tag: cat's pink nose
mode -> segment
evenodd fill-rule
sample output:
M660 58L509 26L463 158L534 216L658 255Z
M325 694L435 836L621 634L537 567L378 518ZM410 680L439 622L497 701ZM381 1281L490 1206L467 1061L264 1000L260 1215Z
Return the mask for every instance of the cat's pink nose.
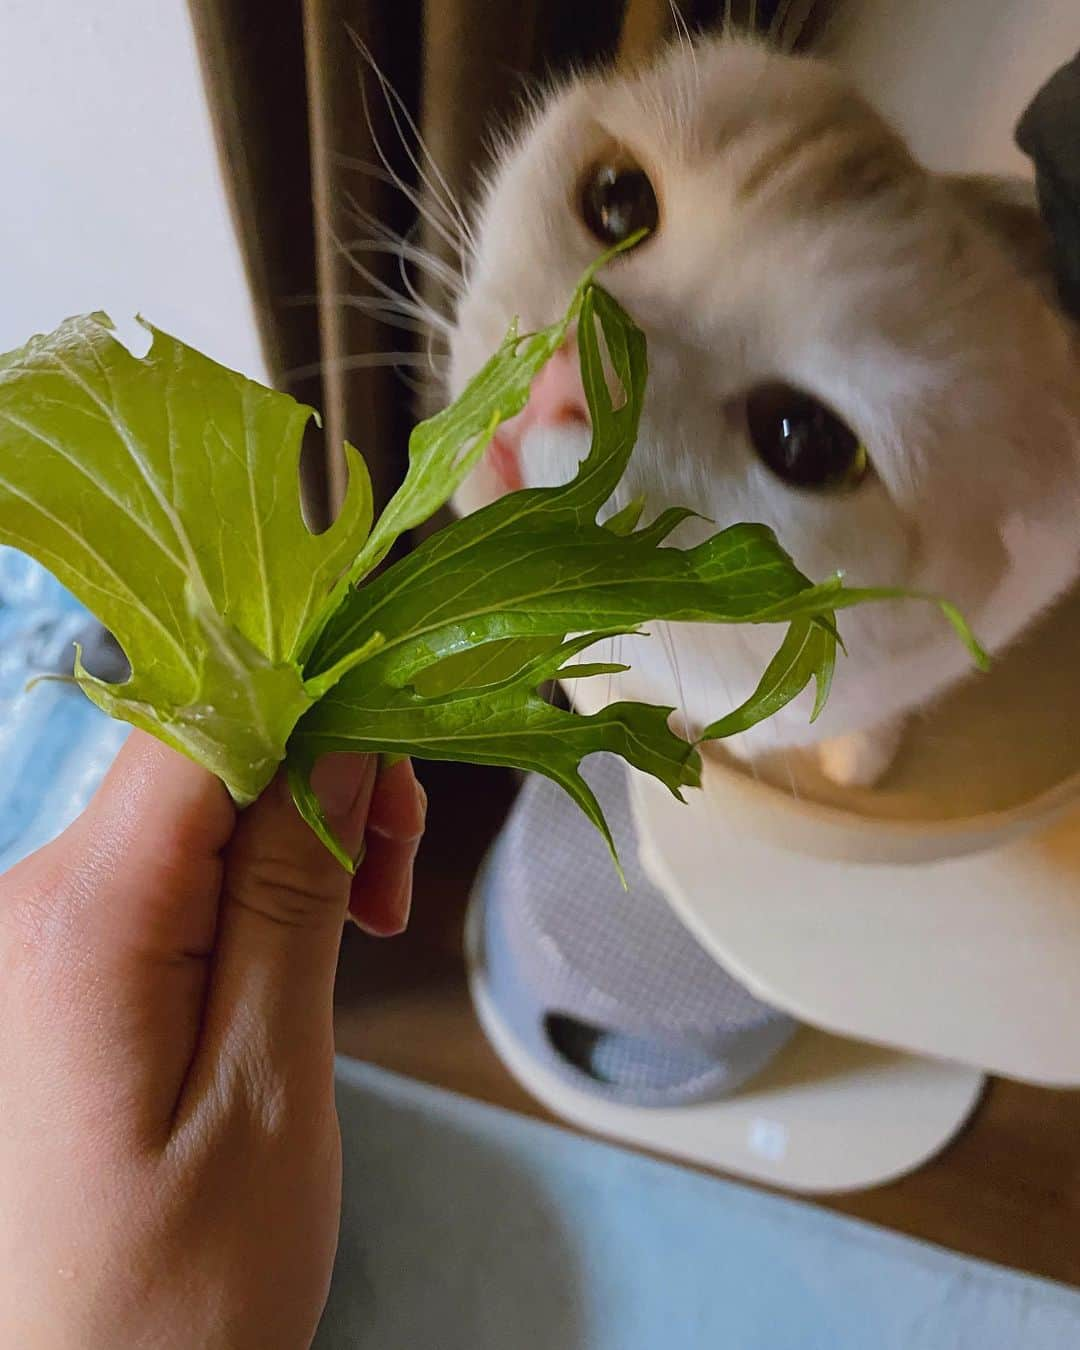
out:
M581 382L577 352L565 346L557 351L541 370L530 390L527 415L529 425L554 427L575 424L589 425L588 408Z
M531 386L525 409L499 427L489 447L488 460L494 471L500 491L506 492L525 487L528 479L521 462L520 454L523 440L530 429L536 427L553 427L589 424L588 407L581 384L577 354L565 346L554 354L541 370Z

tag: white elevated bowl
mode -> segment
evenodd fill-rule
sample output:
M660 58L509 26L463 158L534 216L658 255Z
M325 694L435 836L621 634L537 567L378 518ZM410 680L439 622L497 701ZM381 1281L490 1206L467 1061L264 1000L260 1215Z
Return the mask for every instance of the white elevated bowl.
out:
M1051 822L1080 801L1080 591L1075 591L1043 619L1024 640L995 662L987 675L976 674L913 722L899 756L882 783L873 789L845 789L828 782L817 769L811 754L792 754L748 768L716 746L706 748L704 789L714 810L738 829L775 846L821 858L855 862L922 863L974 853L1006 843ZM842 655L835 678L843 681Z
M632 797L644 865L683 921L715 958L762 999L821 1029L1048 1085L1080 1087L1080 596L1073 594L985 675L971 679L915 723L891 772L874 790L844 790L827 783L804 756L751 772L716 751L707 756L703 787L681 805L652 779L632 775Z

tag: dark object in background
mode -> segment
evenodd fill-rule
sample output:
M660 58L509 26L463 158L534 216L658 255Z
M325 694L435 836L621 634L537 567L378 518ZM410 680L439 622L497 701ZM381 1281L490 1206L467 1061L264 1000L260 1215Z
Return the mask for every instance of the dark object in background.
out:
M122 683L130 677L131 669L121 646L110 632L95 620L91 619L75 639L81 649L83 666L90 675L109 683ZM57 673L68 675L73 674L75 647L73 642L62 668Z
M1036 188L1041 212L1052 239L1054 267L1062 307L1075 318L1080 319L1080 58L1080 54L1055 73L1038 93L1023 114L1016 129L1016 140L1021 150L1033 160L1036 172Z

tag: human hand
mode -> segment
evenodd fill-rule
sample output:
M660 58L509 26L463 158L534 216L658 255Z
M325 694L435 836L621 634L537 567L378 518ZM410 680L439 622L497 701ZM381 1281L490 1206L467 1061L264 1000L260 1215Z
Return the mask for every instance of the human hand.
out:
M426 801L406 760L377 776L372 757L329 756L316 767L313 784L344 844L367 852L354 880L346 875L298 816L281 777L241 816L215 777L142 733L133 732L89 809L61 837L0 879L0 1344L26 1350L135 1350L141 1348L296 1350L310 1343L326 1297L340 1216L341 1161L333 1088L332 988L345 909L379 935L400 931L406 920Z

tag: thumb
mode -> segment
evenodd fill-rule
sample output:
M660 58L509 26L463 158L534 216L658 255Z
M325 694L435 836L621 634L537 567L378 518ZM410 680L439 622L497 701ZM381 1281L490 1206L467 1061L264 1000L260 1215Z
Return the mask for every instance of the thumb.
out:
M57 1032L51 1067L65 1100L76 1097L96 1124L111 1119L120 1100L136 1104L140 1114L155 1125L171 1111L198 1044L219 907L223 852L234 829L235 813L224 788L212 774L141 731L133 730L86 812L60 836L4 877L0 910L18 918L20 969L41 1020Z
M326 1065L332 1055L332 993L338 953L352 879L322 844L296 810L284 775L279 775L259 800L241 816L226 858L215 965L207 1009L205 1048L211 1056L242 1041L244 1057L256 1056L263 1066L297 1063L296 1055L313 1067ZM335 754L325 756L316 766L311 780L332 828L348 850L360 851L377 775L376 757Z

